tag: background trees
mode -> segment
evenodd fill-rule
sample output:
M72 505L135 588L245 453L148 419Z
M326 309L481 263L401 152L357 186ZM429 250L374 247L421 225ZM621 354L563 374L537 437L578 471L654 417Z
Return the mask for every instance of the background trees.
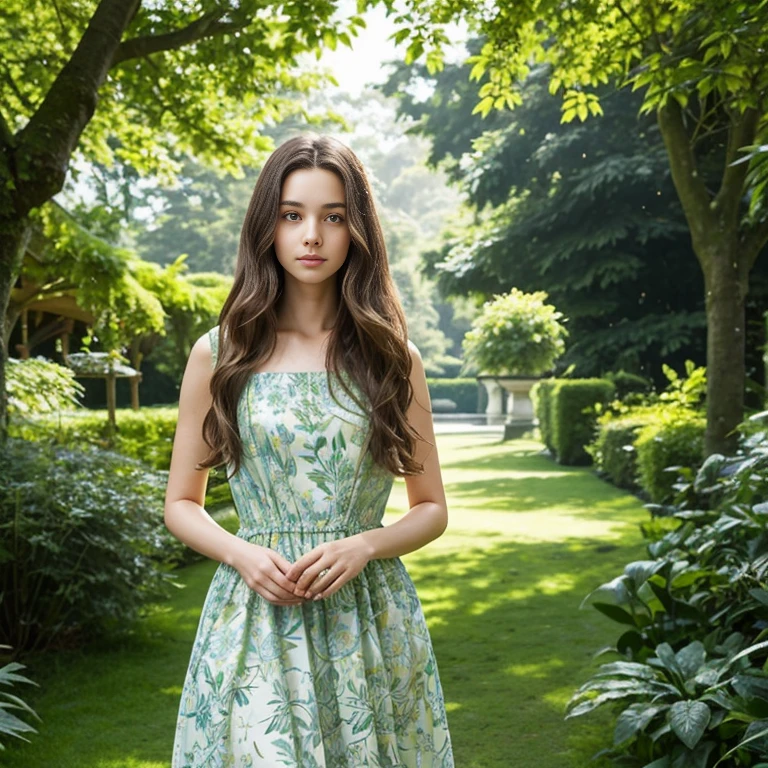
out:
M543 289L567 317L572 333L567 352L557 365L562 369L572 365L575 376L590 376L621 368L648 376L663 384L662 363L681 366L686 358L705 363L706 320L701 272L691 247L687 224L673 185L664 145L656 121L649 115L637 115L643 99L629 90L611 91L606 85L600 89L604 118L561 124L561 102L548 92L546 69L531 73L523 89L523 103L513 111L491 113L487 119L462 115L460 105L472 100L474 86L468 81L469 65L455 63L433 76L434 92L427 101L416 101L409 86L428 75L425 68L399 66L382 90L399 98L399 112L418 121L412 130L429 137L433 148L429 162L444 169L460 188L470 209L467 224L453 223L442 244L425 255L429 271L446 295L474 295L480 300L515 286L528 291ZM753 274L752 291L748 299L748 375L761 378L762 313L765 306L767 265L759 263ZM720 170L718 154L712 147L701 163L702 173L715 178ZM470 41L470 53L481 50L482 41Z
M5 365L9 329L5 325L5 311L31 232L30 214L62 189L73 156L129 164L138 172L173 178L184 155L200 158L212 166L234 171L272 146L257 130L263 122L302 108L290 98L323 80L318 74L295 74L297 54L337 40L348 45L362 19L332 20L335 5L319 2L268 6L248 0L232 6L205 1L200 8L176 3L143 7L138 0L102 0L98 3L66 4L29 3L13 0L3 5L0 46L3 70L0 86L0 323L0 430L6 431Z
M462 17L485 42L480 52L466 61L473 64L472 79L488 78L479 89L475 110L485 115L496 109L516 108L523 100L523 84L536 66L548 66L550 92L562 94L565 121L602 114L598 90L602 85L639 90L643 96L643 112L654 115L665 144L671 175L688 225L692 247L702 271L707 322L707 355L708 377L706 454L735 448L735 428L743 414L745 366L745 307L750 271L768 239L768 218L764 205L749 206L748 163L736 163L745 147L752 145L765 133L768 89L768 71L764 65L768 25L768 0L709 0L706 4L693 0L611 0L598 4L580 0L564 7L556 0L479 9L472 0L454 0L450 4L430 7L418 0L408 6L427 18L421 27L430 29L410 51L417 59L428 43L427 65L432 73L440 67L441 28L447 18ZM717 155L720 171L714 180L704 172L701 161L713 151Z

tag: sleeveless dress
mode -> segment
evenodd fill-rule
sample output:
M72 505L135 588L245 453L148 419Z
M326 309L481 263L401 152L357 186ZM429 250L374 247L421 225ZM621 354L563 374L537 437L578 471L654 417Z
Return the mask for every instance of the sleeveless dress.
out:
M428 629L416 589L401 559L371 559L360 574L328 597L294 606L275 606L245 584L237 570L222 562L216 569L203 606L182 691L174 739L172 768L455 768L442 689ZM229 481L240 525L237 537L275 550L292 563L321 543L380 527L394 476L360 451L369 425L366 416L327 371L254 373L247 382L238 404L238 423L243 446L242 467ZM218 326L208 331L215 365L218 347ZM343 373L355 393L365 397L348 374Z

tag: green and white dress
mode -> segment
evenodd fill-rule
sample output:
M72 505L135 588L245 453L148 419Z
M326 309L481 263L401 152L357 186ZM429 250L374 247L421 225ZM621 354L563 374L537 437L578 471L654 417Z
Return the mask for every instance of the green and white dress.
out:
M171 768L453 768L454 763L442 689L428 629L416 589L400 558L372 559L358 576L329 597L295 606L275 606L247 586L236 569L223 563L217 567L203 606L180 701ZM275 550L292 563L321 543L380 526L394 478L361 450L369 422L356 404L325 371L256 373L249 378L238 403L238 422L243 445L241 470L229 480L240 523L238 537ZM209 332L215 366L218 344L218 326ZM360 397L363 393L346 373L348 381Z

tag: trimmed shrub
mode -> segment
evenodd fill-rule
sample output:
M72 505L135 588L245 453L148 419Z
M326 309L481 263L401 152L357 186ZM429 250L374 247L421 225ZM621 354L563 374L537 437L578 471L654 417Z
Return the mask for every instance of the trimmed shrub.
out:
M538 376L550 370L563 352L568 331L560 320L564 315L545 301L549 295L543 291L527 293L513 287L509 292L497 295L491 300L485 302L479 314L473 319L471 329L466 333L462 343L465 360L465 371L471 369L484 373L529 376Z
M648 423L648 416L637 415L612 420L597 426L597 436L594 442L584 447L592 458L596 469L604 474L616 486L630 490L638 489L636 449L634 444L638 431Z
M159 470L169 470L170 458L178 415L177 408L173 407L143 408L137 412L131 409L119 409L116 414L117 430L113 443L109 444L106 410L81 410L65 412L57 416L41 416L26 425L14 428L10 433L28 440L48 440L64 445L89 445L101 448L108 448L131 458L138 459Z
M641 376L621 370L617 372L608 372L603 377L613 382L616 388L616 397L621 400L625 399L630 393L649 394L654 390L653 382Z
M532 386L529 396L532 402L535 415L537 419L541 440L552 454L555 452L552 431L552 421L551 417L552 409L552 394L558 380L554 378L548 378L546 379L541 379Z
M663 412L659 418L641 428L634 443L637 453L637 463L639 484L653 502L662 503L672 497L674 491L673 487L677 481L676 467L697 468L702 465L703 444L706 426L706 418L698 413L682 408ZM673 468L671 471L664 468Z
M594 407L596 403L604 404L610 401L615 393L615 387L609 380L593 378L591 379L558 379L551 395L551 419L552 439L557 463L569 465L587 464L591 462L591 457L584 447L594 439L595 426L597 415Z
M427 381L431 400L448 399L456 403L456 411L460 413L478 413L479 383L475 378L464 378L452 379L430 378Z

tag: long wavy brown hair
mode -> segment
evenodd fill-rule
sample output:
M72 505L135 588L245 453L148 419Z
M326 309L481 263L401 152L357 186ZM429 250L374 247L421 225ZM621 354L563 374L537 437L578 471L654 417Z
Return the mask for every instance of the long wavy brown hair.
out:
M232 462L236 474L241 464L242 444L237 421L237 405L249 377L275 352L277 341L277 302L284 288L284 273L275 253L274 242L283 182L294 170L319 168L334 172L344 184L351 241L345 262L335 274L338 310L327 344L326 365L331 392L331 371L346 371L365 396L363 403L340 375L336 380L368 417L369 427L362 451L370 449L373 461L398 476L421 474L425 467L414 459L416 439L422 437L408 422L405 415L414 393L409 378L412 366L405 315L389 269L386 248L370 185L362 163L350 148L330 136L306 133L285 141L269 156L256 181L241 233L233 285L219 316L218 356L210 381L212 404L203 422L203 438L211 450L197 468L215 467Z

